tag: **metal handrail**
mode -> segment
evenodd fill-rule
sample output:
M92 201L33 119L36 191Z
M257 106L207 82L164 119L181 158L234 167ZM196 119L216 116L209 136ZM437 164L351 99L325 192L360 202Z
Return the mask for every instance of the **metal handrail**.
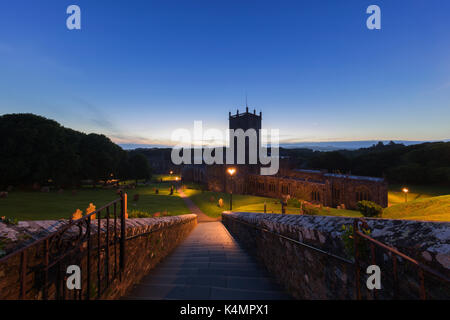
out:
M442 274L432 269L418 261L400 252L394 248L386 245L377 240L366 235L362 233L358 230L357 232L358 236L359 236L387 250L408 261L423 269L429 273L447 282L450 282L450 278L449 278Z
M38 245L60 233L62 233L74 226L78 223L93 215L95 215L116 203L120 202L121 198L119 198L113 201L112 201L104 206L87 215L75 220L71 220L66 224L61 227L55 231L50 233L45 236L38 239L31 243L0 258L0 263L10 259L11 258L34 246Z
M362 217L353 221L353 234L354 246L355 262L356 284L356 297L361 300L359 256L360 256L358 242L359 244L359 237L370 242L371 250L371 260L373 265L376 265L375 246L381 248L390 253L393 261L394 283L394 298L397 294L396 290L398 281L397 266L397 256L412 264L418 268L418 273L420 284L420 298L424 300L426 299L426 294L424 272L425 271L445 282L450 283L450 278L412 258L394 248L383 243L365 234L359 230L360 225L364 229L369 229L367 222ZM373 298L376 300L377 296L375 289L373 292Z
M356 219L353 224L354 253L355 260L351 261L347 259L334 254L299 241L262 227L255 225L234 217L227 215L226 218L239 223L247 225L255 229L269 233L301 246L305 247L334 258L346 263L351 264L355 266L356 279L355 290L357 299L361 299L360 280L360 267L358 242L360 237L370 242L371 246L372 264L376 264L375 255L375 245L389 252L393 255L394 273L394 277L395 281L398 281L397 272L397 261L396 256L400 257L413 264L419 268L419 276L421 285L420 292L422 299L426 299L426 295L424 281L424 277L423 270L446 282L450 283L450 279L446 276L437 271L436 271L392 247L385 244L363 233L358 229L360 224L368 230L368 226L364 219ZM377 295L375 289L372 296L376 299ZM397 294L394 291L394 296Z
M326 255L334 258L348 264L355 264L351 260L341 257L327 251L318 248L297 240L291 238L265 228L260 227L246 222L236 218L227 215L227 218L252 227L261 231L267 232L294 243L308 248L315 251Z
M53 284L55 288L55 299L66 299L66 290L64 284L65 275L62 271L67 258L74 259L81 262L86 258L87 270L86 274L85 299L91 299L91 259L97 257L97 299L108 288L111 281L121 274L124 269L125 263L125 220L127 195L121 191L119 198L76 220L72 220L57 230L43 237L0 259L0 263L5 263L20 255L19 281L20 285L19 299L26 299L28 287L27 278L28 274L33 273L37 276L41 274L43 281L34 284L37 292L41 292L44 300L48 300L48 288ZM37 265L29 266L28 261L28 250L33 248L38 258ZM97 218L97 237L92 240L92 228L91 219L95 214ZM74 298L82 299L83 289L73 291ZM65 233L73 228L79 228L78 232L70 236L65 236ZM57 267L56 275L50 279L49 270ZM102 225L102 219L106 219L106 232ZM114 270L110 271L111 258L113 259L112 264ZM119 213L116 205L121 204ZM96 239L96 246L91 242ZM113 251L110 256L110 245ZM111 217L110 211L112 207L113 212ZM104 218L101 214L106 211ZM117 229L120 221L120 230ZM116 248L119 242L120 248ZM101 234L104 233L104 240ZM112 224L110 228L110 219Z

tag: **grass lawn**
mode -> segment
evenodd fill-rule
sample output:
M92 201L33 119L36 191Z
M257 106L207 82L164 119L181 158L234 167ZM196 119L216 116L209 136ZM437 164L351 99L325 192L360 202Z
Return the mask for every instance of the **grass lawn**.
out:
M444 196L439 195L450 194L450 188L435 186L409 186L408 203L404 203L404 193L396 190L401 190L402 186L390 186L389 197L390 207L385 209L381 218L394 219L404 219L438 221L450 221L450 195ZM204 213L212 217L219 217L223 211L229 210L229 194L207 191L201 192L199 186L194 186L191 188L186 188L185 192ZM233 195L233 211L256 212L264 212L264 202L266 206L267 213L281 213L281 205L278 199L246 195ZM325 207L320 211L320 215L335 216L362 217L359 211L351 210L341 210ZM299 214L299 208L287 206L286 214ZM218 201L221 197L225 203L222 209L218 205Z
M400 203L392 206L384 210L382 216L383 218L396 219L421 220L436 221L450 221L450 195L444 195L446 196L429 197L425 197L405 203Z
M56 192L47 193L14 191L10 193L7 198L0 199L0 216L4 216L21 220L39 220L69 218L76 209L80 209L84 212L91 202L98 208L118 198L114 189L101 189L83 188L78 190L76 195L72 195L71 190L64 191L61 195ZM135 210L143 211L151 213L167 211L169 215L177 215L190 213L183 200L175 193L171 197L169 194L170 183L155 184L147 186L140 186L135 189L126 190L128 197L128 211ZM133 203L133 195L139 193L139 201ZM155 194L154 187L159 187L159 194Z
M47 193L14 191L9 193L7 198L0 199L0 215L21 220L39 220L69 218L76 209L85 210L91 202L98 208L117 198L114 189L94 189L90 186L86 186L73 195L70 189L60 194L56 192ZM435 197L444 194L450 194L450 188L438 187L409 186L408 203L404 203L404 194L400 191L403 186L390 186L389 195L389 201L390 207L383 212L383 218L398 219L409 219L443 221L450 221L450 196ZM147 186L140 185L135 189L128 189L128 211L136 210L152 213L167 211L169 215L176 215L189 213L188 209L176 192L170 197L169 190L175 177L168 175L160 175L153 177L155 182ZM230 194L206 191L201 192L199 186L192 185L185 189L185 192L204 213L212 217L219 217L223 211L229 210ZM281 214L281 205L278 199L247 195L233 195L233 211L258 212L264 212L264 202L268 213ZM325 207L320 211L320 215L358 217L362 217L358 211L350 210L341 210ZM286 213L291 214L299 214L299 208L288 206ZM137 192L140 196L139 201L134 202L133 197ZM217 201L223 198L224 206L220 208ZM159 188L159 194L155 194L155 188ZM162 179L163 183L156 183Z
M152 176L152 181L157 182L159 182L162 178L163 182L177 181L176 180L177 176L179 179L179 176L175 174L172 175L168 174L157 174Z
M213 192L207 191L202 192L197 189L192 189L186 188L184 192L188 195L197 206L207 215L213 217L219 217L223 211L229 210L230 196L228 193ZM264 203L266 203L266 212L270 213L281 214L281 205L278 199L263 197L248 195L233 195L233 211L252 212L264 212ZM361 217L361 215L358 211L348 210L340 210L332 208L323 208L320 213L321 215L340 216ZM287 206L286 214L299 214L299 208ZM221 209L218 205L218 201L221 197L224 201L224 205Z
M409 190L407 197L408 202L411 201L429 198L444 195L450 195L450 187L442 186L429 186L411 185L407 186L395 185L389 185L388 200L389 206L402 203L405 203L405 194L401 191L403 187L407 187Z

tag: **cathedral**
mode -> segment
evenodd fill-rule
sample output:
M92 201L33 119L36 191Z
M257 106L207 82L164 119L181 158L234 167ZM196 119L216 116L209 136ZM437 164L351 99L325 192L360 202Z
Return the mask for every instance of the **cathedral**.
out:
M267 197L280 198L288 196L329 207L338 207L350 209L355 209L358 201L365 200L373 201L383 207L387 207L388 201L388 193L387 182L382 178L369 177L344 174L329 173L325 170L315 170L293 169L282 159L278 173L274 175L260 175L259 164L249 164L248 157L249 143L246 139L245 164L184 165L181 170L182 180L204 184L209 191L226 192L232 192L236 194L248 194ZM262 113L258 114L249 112L247 107L246 112L233 115L229 114L229 129L241 129L245 130L254 129L258 132L262 127ZM236 169L236 173L231 177L226 170L230 167ZM256 141L259 146L260 140L259 133Z

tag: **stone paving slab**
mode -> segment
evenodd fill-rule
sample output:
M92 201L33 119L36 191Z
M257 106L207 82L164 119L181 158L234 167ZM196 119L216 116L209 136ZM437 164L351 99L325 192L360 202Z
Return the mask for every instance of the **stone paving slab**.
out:
M199 224L179 247L175 249L173 253L168 256L137 285L125 299L178 299L201 300L216 299L220 300L229 299L261 300L266 299L288 299L292 298L273 280L261 265L245 252L228 232L221 222L210 222Z

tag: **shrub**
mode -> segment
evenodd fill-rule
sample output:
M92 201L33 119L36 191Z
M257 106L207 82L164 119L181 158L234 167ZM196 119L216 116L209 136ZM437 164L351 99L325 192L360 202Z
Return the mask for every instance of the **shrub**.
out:
M364 217L376 217L381 216L383 210L382 207L375 203L370 201L362 200L364 201L359 201L357 204L357 208L361 213Z
M18 224L18 220L15 218L10 218L5 216L1 216L3 217L0 217L0 222L2 222L9 225L16 225Z
M71 219L73 220L77 220L82 218L83 217L83 213L80 209L76 209L76 210L72 215Z
M301 208L301 201L299 199L295 198L290 198L289 200L288 198L287 205L290 207Z
M320 211L317 207L309 205L305 203L303 203L302 209L302 213L308 215L319 215Z
M152 217L152 215L150 213L142 211L136 210L131 210L130 212L129 210L128 217L131 218L145 218Z
M88 208L86 208L86 215L88 215L96 211L96 206L91 203L90 203ZM96 218L96 214L94 214L90 216L91 220L95 220Z
M349 256L354 256L354 243L353 234L354 232L353 225L342 225L342 231L341 238L344 243L344 247L346 252ZM367 256L368 251L368 247L366 241L359 241L358 246L359 251L361 256L364 260ZM362 232L367 235L370 235L371 231L367 229L362 228Z

